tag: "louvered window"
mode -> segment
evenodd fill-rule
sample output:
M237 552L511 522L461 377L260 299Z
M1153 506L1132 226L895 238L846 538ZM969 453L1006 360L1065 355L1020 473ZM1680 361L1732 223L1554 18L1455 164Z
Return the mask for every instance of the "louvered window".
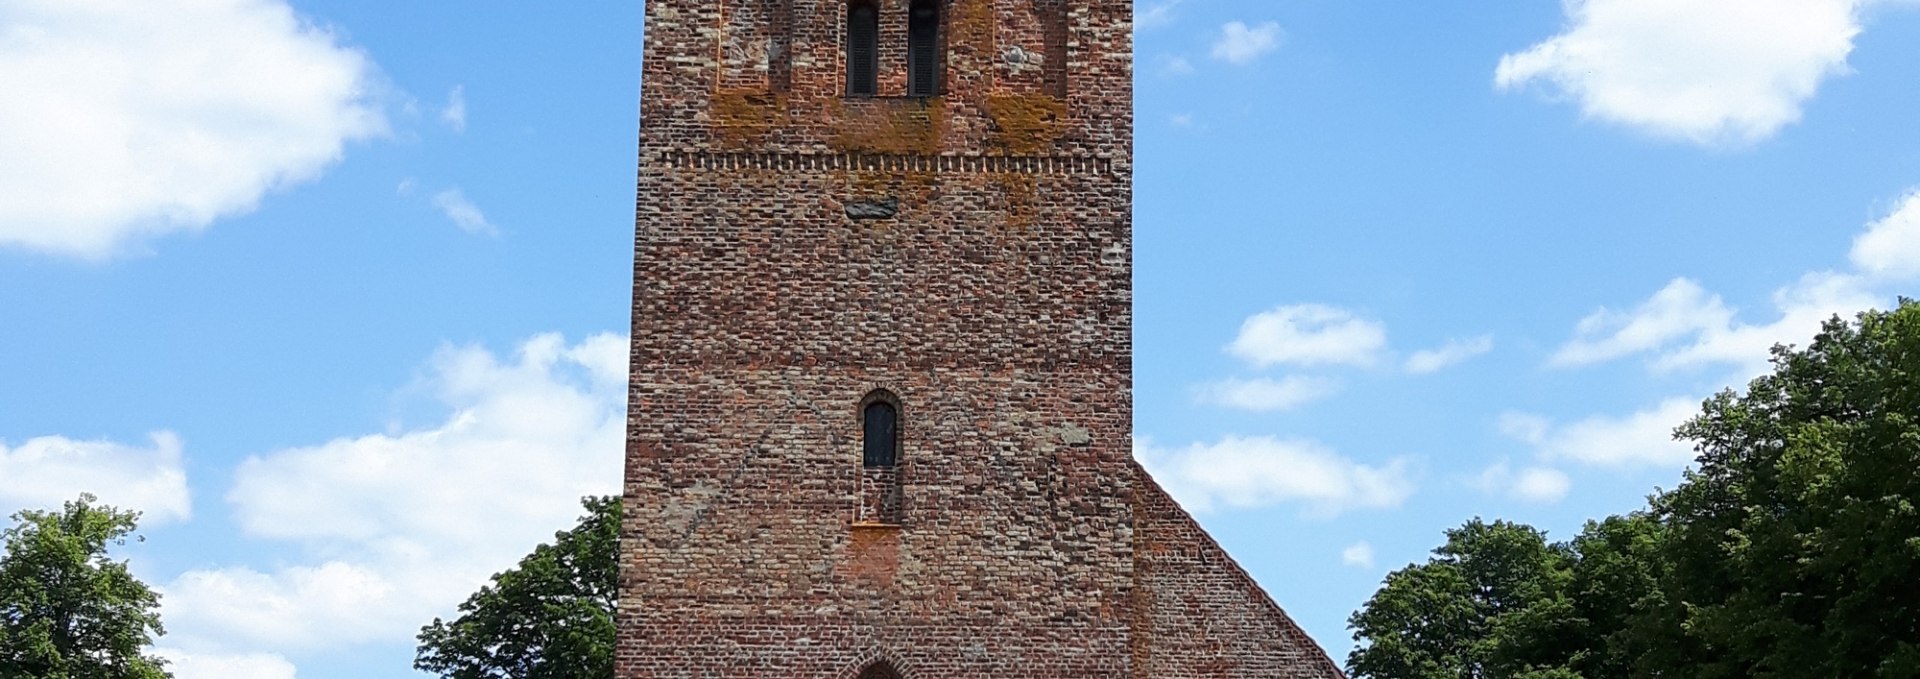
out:
M940 91L938 83L940 71L938 41L939 11L935 0L915 0L911 5L908 30L909 42L909 72L908 95L921 97L934 96Z
M884 400L874 400L865 406L863 416L864 466L870 468L895 466L899 443L898 410L893 404Z
M878 21L877 10L870 2L857 1L849 5L847 28L847 94L855 96L874 96L877 91Z

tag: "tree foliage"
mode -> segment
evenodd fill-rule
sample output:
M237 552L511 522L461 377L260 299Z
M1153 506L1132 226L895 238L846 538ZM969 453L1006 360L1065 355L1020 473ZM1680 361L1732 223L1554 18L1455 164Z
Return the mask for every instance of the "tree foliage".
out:
M459 616L450 622L436 619L421 630L414 668L454 679L607 679L613 676L620 502L614 497L593 497L582 500L588 514L572 529L557 533L553 543L539 545L513 568L499 574L459 606Z
M1672 532L1663 552L1672 569L1661 586L1677 609L1664 617L1665 633L1685 640L1686 657L1663 657L1647 669L1707 678L1765 676L1920 676L1920 485L1920 304L1905 300L1897 311L1863 313L1855 324L1832 319L1805 351L1774 350L1774 372L1753 381L1744 395L1725 391L1707 402L1703 413L1678 431L1699 446L1698 466L1680 487L1654 503Z
M153 637L164 633L158 612L158 595L130 573L126 562L109 559L108 546L123 545L136 528L139 513L95 504L97 497L84 494L58 511L25 510L12 515L14 525L0 534L6 549L0 557L0 677L32 679L160 679L169 677L163 660L143 654Z
M1358 676L1441 679L1513 676L1513 671L1528 668L1541 641L1530 637L1551 627L1524 622L1551 616L1539 609L1541 602L1559 601L1567 584L1567 555L1562 548L1548 543L1543 533L1521 524L1499 521L1488 523L1476 519L1446 533L1447 540L1425 564L1411 565L1387 576L1385 585L1349 622L1357 638L1368 641L1349 656L1351 671Z
M1744 393L1726 390L1704 403L1702 412L1675 432L1694 443L1699 456L1677 489L1651 497L1647 509L1592 522L1566 543L1549 543L1529 526L1474 520L1449 534L1433 559L1389 574L1381 590L1349 619L1358 645L1348 659L1354 676L1388 679L1446 677L1557 679L1807 677L1920 677L1920 481L1920 304L1905 299L1895 311L1862 313L1854 323L1833 319L1804 350L1775 347L1772 373L1753 380Z

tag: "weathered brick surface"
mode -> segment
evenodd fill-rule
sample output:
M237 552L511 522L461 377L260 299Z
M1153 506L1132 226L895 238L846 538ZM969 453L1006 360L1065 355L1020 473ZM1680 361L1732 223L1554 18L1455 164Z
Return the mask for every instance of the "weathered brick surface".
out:
M648 4L618 667L619 677L853 678L880 660L907 677L1331 676L1317 649L1242 575L1140 550L1213 548L1130 461L1131 379L1131 5L1123 0L943 0L944 94L930 99L901 98L907 0L882 0L881 98L845 98L839 37L847 0L654 0ZM883 472L862 468L860 404L877 389L899 400L903 440L898 467ZM1277 636L1234 644L1212 637L1224 629ZM1250 657L1215 665L1221 648ZM897 206L892 217L874 217L873 205Z
M1134 562L1138 600L1136 635L1147 635L1146 643L1136 643L1134 660L1142 676L1163 679L1227 677L1317 678L1339 676L1339 669L1224 550L1142 470L1136 470Z

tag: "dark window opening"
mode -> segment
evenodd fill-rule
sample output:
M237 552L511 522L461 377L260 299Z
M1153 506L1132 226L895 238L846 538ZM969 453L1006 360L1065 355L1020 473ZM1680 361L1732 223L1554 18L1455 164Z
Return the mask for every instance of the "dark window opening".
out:
M910 7L908 31L909 45L909 63L908 96L926 97L938 95L939 65L938 33L939 25L939 11L936 0L915 0Z
M864 465L870 468L895 466L899 445L899 433L898 410L895 405L884 400L874 400L866 406L863 413Z
M857 96L873 96L877 93L878 49L878 15L876 7L869 1L857 0L849 5L847 25L847 94Z
M888 664L883 661L877 662L867 668L859 675L859 679L901 679L901 675Z

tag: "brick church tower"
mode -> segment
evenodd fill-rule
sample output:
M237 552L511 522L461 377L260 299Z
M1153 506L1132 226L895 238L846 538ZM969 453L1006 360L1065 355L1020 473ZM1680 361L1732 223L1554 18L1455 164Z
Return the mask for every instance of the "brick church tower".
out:
M1338 669L1131 459L1131 2L1127 0L648 0L647 6L617 675L622 679L716 677L803 679L1340 677Z

